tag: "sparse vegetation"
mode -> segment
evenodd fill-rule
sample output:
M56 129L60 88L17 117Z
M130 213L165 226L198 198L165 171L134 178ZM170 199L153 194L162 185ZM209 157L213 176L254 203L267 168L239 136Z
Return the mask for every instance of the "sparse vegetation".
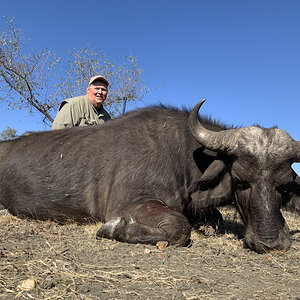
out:
M74 224L62 225L52 222L44 222L33 220L22 220L9 215L0 215L0 299L191 299L300 299L300 218L293 213L283 212L289 225L293 240L292 248L285 253L276 251L261 255L243 248L243 240L244 228L234 210L230 208L223 208L222 213L225 220L224 225L215 231L211 227L203 226L192 232L192 247L168 247L162 251L151 245L129 244L108 240L95 240L95 234L100 225L96 224L81 226ZM33 286L27 290L22 285L22 281L32 278Z

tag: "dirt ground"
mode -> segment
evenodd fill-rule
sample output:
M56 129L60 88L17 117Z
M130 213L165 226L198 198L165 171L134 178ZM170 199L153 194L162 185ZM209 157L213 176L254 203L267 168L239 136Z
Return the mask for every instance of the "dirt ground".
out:
M53 222L43 222L32 220L22 220L6 214L0 214L0 299L191 299L229 299L233 300L244 299L300 299L300 218L294 214L283 212L289 226L293 242L291 249L286 252L273 252L265 254L258 254L242 247L244 228L233 208L222 208L224 224L215 230L207 225L192 231L192 245L188 247L170 247L160 250L155 246L136 244L128 244L104 239L96 240L94 235L101 224L81 225L76 224L60 225Z

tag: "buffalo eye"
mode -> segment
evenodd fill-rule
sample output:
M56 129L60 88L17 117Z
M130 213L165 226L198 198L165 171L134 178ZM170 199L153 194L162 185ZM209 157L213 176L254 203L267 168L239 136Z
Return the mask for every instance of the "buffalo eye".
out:
M234 185L237 189L244 190L245 190L250 188L250 184L248 182L241 180L237 178L234 178L233 181Z
M281 185L276 188L276 189L282 196L282 200L283 204L286 204L290 199L290 192L291 188L289 184L284 184L286 185Z
M292 183L286 183L288 184L284 184L280 185L276 188L278 192L284 195L289 195L292 188Z

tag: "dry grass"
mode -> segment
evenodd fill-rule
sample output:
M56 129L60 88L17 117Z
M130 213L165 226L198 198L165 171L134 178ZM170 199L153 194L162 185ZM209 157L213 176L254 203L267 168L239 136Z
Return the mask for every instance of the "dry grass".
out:
M243 248L243 228L235 212L230 208L223 208L222 213L225 218L224 226L216 231L209 227L204 226L192 233L193 244L189 248L169 247L162 251L158 250L155 246L121 243L104 239L96 241L95 234L100 224L80 226L72 224L62 226L52 222L41 222L33 220L21 220L9 215L0 215L0 299L199 299L300 299L300 223L299 216L284 212L292 234L293 244L290 250L285 253L276 252L260 255ZM30 278L35 280L36 287L28 291L17 288L23 281Z

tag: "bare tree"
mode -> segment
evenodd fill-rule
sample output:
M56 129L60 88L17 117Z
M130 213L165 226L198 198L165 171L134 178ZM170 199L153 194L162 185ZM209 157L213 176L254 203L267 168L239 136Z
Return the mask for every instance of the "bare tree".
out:
M10 108L16 108L21 109L26 108L30 111L35 110L39 111L43 115L44 120L53 121L50 112L56 104L50 99L46 98L46 93L48 81L52 69L51 67L55 62L55 55L47 49L37 52L26 53L27 48L20 29L15 27L12 20L6 22L7 26L7 30L0 35L0 78L1 88L0 101L6 101Z
M77 96L86 92L86 90L88 79L97 74L100 74L107 78L110 84L109 87L109 94L105 103L106 107L112 115L118 115L122 109L124 99L126 98L127 102L140 101L149 90L143 83L141 77L143 70L137 66L137 58L133 56L126 56L121 59L122 63L117 65L113 63L107 58L105 54L100 54L92 49L86 43L80 50L72 52L68 52L70 58L65 66L62 64L63 68L62 77L57 87L57 91L53 99L64 99Z

